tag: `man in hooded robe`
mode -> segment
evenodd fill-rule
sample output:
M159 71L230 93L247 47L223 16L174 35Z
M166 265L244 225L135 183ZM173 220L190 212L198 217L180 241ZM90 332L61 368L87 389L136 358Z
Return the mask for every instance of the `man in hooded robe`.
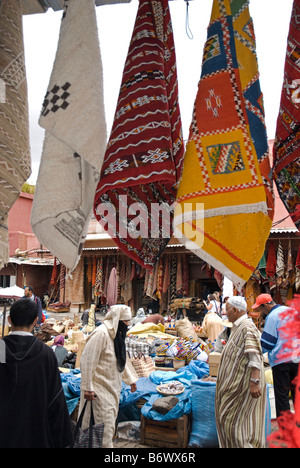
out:
M38 320L38 305L30 299L22 298L14 303L10 309L10 315L8 319L11 326L11 333L0 341L1 347L5 349L5 359L0 360L0 448L62 448L70 446L73 440L73 432L56 358L51 348L31 334Z
M131 386L132 393L136 390L136 381L139 379L129 361L126 362L126 350L125 341L127 329L131 319L131 308L125 305L116 305L111 306L101 326L96 329L88 338L83 352L81 358L81 397L79 415L87 399L92 401L95 424L104 423L104 427L103 448L113 448L113 439L115 431L115 427L119 406L119 402L122 380L126 384ZM84 415L82 429L89 427L90 411L89 404Z

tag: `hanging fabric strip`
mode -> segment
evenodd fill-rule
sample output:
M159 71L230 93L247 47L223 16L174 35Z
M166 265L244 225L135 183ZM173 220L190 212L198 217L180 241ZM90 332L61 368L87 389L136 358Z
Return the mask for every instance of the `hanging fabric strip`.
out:
M95 6L94 0L73 0L65 4L55 60L47 92L44 101L39 123L46 131L31 218L32 228L37 238L71 271L75 268L79 260L92 214L94 196L102 164L107 138L104 106L102 64L101 60Z
M1 0L0 5L0 131L1 136L0 153L0 267L1 270L9 259L8 227L7 223L9 211L19 196L22 186L31 174L31 162L30 155L28 109L27 88L23 40L22 7L20 0Z
M136 20L125 66L112 130L106 151L100 179L95 196L94 211L96 217L123 252L142 266L152 270L172 235L173 204L176 196L176 185L180 176L184 153L180 113L178 101L178 88L174 41L170 14L167 0L150 1L143 0L139 4Z
M203 56L202 73L195 102L188 144L185 155L183 173L177 195L174 222L176 237L197 255L240 287L248 280L261 259L271 226L274 208L272 186L269 177L270 169L267 137L264 119L264 111L257 63L254 30L248 7L248 1L231 2L227 0L214 0L208 34Z
M300 45L300 30L299 26L300 10L300 0L294 0L292 13L288 37L286 57L284 73L284 77L279 114L277 121L276 135L273 150L274 176L279 194L287 210L291 215L296 226L300 229L300 120L300 61L299 57Z

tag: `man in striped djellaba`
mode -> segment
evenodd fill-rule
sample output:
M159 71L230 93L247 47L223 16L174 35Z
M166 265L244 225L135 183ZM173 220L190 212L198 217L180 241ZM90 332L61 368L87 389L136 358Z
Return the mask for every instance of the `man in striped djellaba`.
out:
M266 400L266 388L263 361L263 356L260 341L260 334L253 321L247 315L247 305L245 299L239 296L235 296L228 299L226 306L228 320L233 323L231 334L222 354L217 379L215 404L216 416L216 422L220 448L265 448L265 422Z

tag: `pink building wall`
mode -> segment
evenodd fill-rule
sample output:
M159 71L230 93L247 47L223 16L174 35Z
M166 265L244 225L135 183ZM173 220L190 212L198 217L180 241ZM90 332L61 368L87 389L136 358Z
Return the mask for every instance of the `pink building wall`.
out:
M21 192L20 195L10 210L8 216L9 244L9 255L14 256L16 249L20 249L22 251L40 248L40 243L33 233L30 222L33 199L34 195Z

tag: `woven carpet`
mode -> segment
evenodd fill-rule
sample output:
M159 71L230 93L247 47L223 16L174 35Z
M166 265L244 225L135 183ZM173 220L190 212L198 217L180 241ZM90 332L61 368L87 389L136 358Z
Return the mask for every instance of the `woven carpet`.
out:
M172 235L172 214L170 208L176 198L176 183L180 176L184 152L183 147L181 121L178 99L178 86L174 43L170 13L167 0L149 1L140 0L139 6L126 61L112 130L105 155L100 179L95 196L94 211L96 217L123 252L151 271ZM105 203L112 208L109 218L104 209Z
M184 161L183 173L178 191L174 222L175 234L187 247L239 287L248 280L262 257L273 219L273 196L271 182L269 178L270 168L262 96L260 88L256 52L254 29L248 6L248 1L214 0L203 57L202 69Z
M294 0L289 32L288 36L286 57L284 73L284 77L279 114L277 121L276 135L274 144L273 155L274 176L279 194L288 211L291 215L296 226L300 228L300 119L300 83L299 79L300 75L300 29L299 25L300 11L300 0Z
M24 54L21 2L17 0L1 0L0 5L0 132L1 136L0 145L0 269L8 262L9 256L7 220L9 211L19 195L22 186L31 174L31 161L30 156L27 87Z
M32 228L37 237L67 269L73 270L78 263L92 213L95 192L100 173L107 140L104 106L102 67L94 0L65 2L55 60L47 92L44 100L39 123L46 131L31 220Z

